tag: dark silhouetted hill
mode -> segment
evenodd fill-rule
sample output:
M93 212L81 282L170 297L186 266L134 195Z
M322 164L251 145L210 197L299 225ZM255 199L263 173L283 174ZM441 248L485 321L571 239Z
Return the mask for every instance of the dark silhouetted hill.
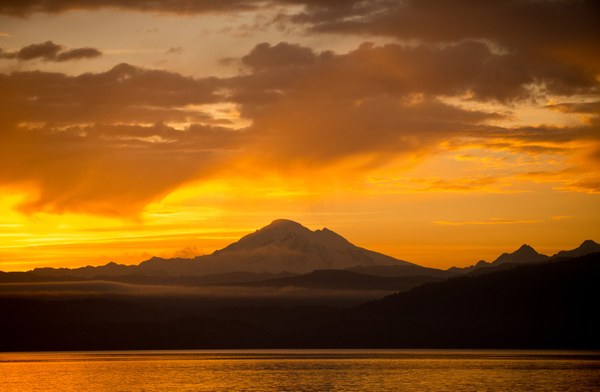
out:
M326 326L316 328L304 337L304 341L319 345L328 345L340 347L437 347L506 348L600 348L600 319L595 316L600 296L600 254L596 253L578 258L540 264L524 265L479 276L467 276L450 279L444 282L427 284L406 292L389 296L382 300L369 303L350 311L342 317Z
M427 283L411 290L351 308L299 304L291 306L257 304L250 299L243 303L218 303L183 297L129 298L0 298L0 307L6 316L0 326L0 350L13 350L163 349L308 347L355 348L533 348L562 349L600 349L600 322L596 314L600 295L600 254L596 253L573 259L523 265L478 276L462 276L441 282Z

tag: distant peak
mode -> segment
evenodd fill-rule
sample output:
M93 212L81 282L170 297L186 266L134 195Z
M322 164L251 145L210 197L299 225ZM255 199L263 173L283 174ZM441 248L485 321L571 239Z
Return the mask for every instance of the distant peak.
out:
M495 260L492 264L511 263L522 263L544 261L549 257L539 253L534 248L527 244L523 244L515 251L511 253L504 253Z
M288 219L276 219L266 226L259 230L260 232L269 231L269 232L274 231L290 231L294 232L299 231L311 231L299 223Z
M269 245L273 245L290 238L290 234L293 236L306 236L313 232L299 223L288 219L276 219L268 225L263 227L220 250L215 251L217 254L223 251L244 250L254 250Z
M517 252L522 253L526 252L531 253L538 253L534 248L527 244L523 244L517 251Z
M582 242L577 248L569 250L564 250L560 251L552 257L575 257L582 256L593 253L600 252L600 245L594 241L589 239Z
M323 233L329 235L340 236L337 233L325 227L323 229L317 230L315 231L318 232Z
M298 226L302 226L301 224L292 220L281 218L283 219L276 219L271 222L268 226L278 227L285 226L293 226L297 227Z

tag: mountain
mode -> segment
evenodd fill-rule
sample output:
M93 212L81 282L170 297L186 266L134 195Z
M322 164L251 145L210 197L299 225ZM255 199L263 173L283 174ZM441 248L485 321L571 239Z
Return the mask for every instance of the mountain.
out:
M45 276L54 277L89 278L99 276L124 276L136 274L137 266L129 265L124 265L110 262L102 266L89 266L72 269L66 268L51 268L49 267L37 268L31 271L35 276L41 277Z
M574 249L567 251L560 251L551 257L554 258L569 258L582 256L593 253L600 252L600 244L599 244L592 240L585 240L580 246Z
M60 278L78 278L83 279L137 276L168 277L218 275L241 272L257 274L303 274L318 270L348 269L360 267L375 269L387 266L391 276L448 276L445 271L424 267L356 246L338 234L326 228L313 231L296 222L285 219L277 219L270 224L211 254L188 259L179 258L169 259L154 257L136 266L128 266L111 263L98 267L86 267L74 269L39 268L32 271L36 276ZM375 275L385 275L380 272Z
M504 253L491 263L481 260L476 264L471 266L462 268L456 267L449 268L446 272L453 275L474 274L480 274L507 268L511 268L516 265L532 263L537 263L583 256L594 253L600 252L600 245L592 240L586 240L577 248L570 250L564 250L557 253L551 257L537 252L534 248L526 244L522 245L519 249L511 253Z
M390 292L409 289L421 284L446 278L450 275L444 271L423 267L356 246L327 228L313 231L293 221L280 219L212 254L191 259L164 259L155 257L136 266L128 266L110 263L104 266L67 269L40 268L30 272L0 274L0 292L24 295L36 295L47 291L58 292L62 291L85 297L98 293L120 296L135 292L141 295L153 295L159 292L208 298L276 298L280 302L298 301L302 298L329 304L358 303L381 297ZM1 286L2 282L13 284Z
M346 270L367 275L390 277L411 276L445 278L455 275L487 271L491 267L507 268L516 264L544 262L550 260L548 256L540 254L528 245L524 245L514 252L501 254L492 264L480 261L477 265L465 268L452 268L446 271L424 267L356 246L338 234L326 228L313 231L296 222L285 219L277 219L270 224L211 254L188 259L179 258L169 259L154 257L136 266L129 266L110 263L103 266L72 269L39 268L32 271L35 277L30 279L38 281L44 277L59 279L87 279L100 278L109 280L118 277L141 276L157 278L152 281L160 281L167 277L191 277L237 273L241 272L255 274L243 278L239 282L263 280L260 276L266 274L305 274L318 270ZM599 248L598 244L588 239L577 249L560 252L552 258L587 254ZM224 279L227 283L231 282L232 275ZM11 275L3 278L8 280L17 278ZM218 277L214 282L222 280Z
M259 272L274 272L285 271L297 273L305 273L320 269L343 269L358 266L389 265L398 265L417 266L408 262L395 259L385 255L358 247L354 245L341 236L326 228L320 230L312 231L296 222L284 219L274 221L267 226L212 254L210 262L223 269Z
M494 265L498 265L508 263L522 264L523 263L534 263L539 262L546 261L550 258L545 255L539 253L529 245L525 244L515 251L511 253L504 253L491 263Z
M140 274L151 276L194 276L220 274L233 272L272 273L306 273L321 269L344 269L360 266L403 266L415 273L416 270L422 270L421 275L428 275L426 268L356 246L334 232L326 228L320 230L312 231L298 223L290 220L279 219L253 233L246 235L238 241L209 255L201 256L191 259L165 259L155 257L143 262L138 266L120 266L112 264L101 267L88 267L72 270L68 273L74 276L87 277L112 275L117 276ZM34 273L43 274L64 275L66 271L60 270L36 269Z

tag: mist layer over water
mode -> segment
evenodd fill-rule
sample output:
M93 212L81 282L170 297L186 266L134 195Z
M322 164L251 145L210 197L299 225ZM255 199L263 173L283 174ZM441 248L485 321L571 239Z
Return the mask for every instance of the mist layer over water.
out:
M600 353L580 352L520 351L479 351L329 350L269 350L265 351L151 351L40 353L0 353L0 373L2 377L2 391L165 391L365 391L471 391L476 390L497 391L518 390L541 391L581 391L600 390Z

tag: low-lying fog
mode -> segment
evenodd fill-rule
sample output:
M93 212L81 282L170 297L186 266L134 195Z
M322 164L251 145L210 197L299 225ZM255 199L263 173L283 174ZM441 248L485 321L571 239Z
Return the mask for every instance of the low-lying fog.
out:
M164 297L220 301L224 300L238 302L256 301L261 302L290 302L338 304L346 304L350 305L381 298L394 292L387 290L341 290L292 287L275 288L271 287L248 287L229 285L195 287L160 285L134 284L100 280L96 281L64 282L20 283L0 283L0 297L45 297L53 299L68 298L113 298L118 297L141 298Z

